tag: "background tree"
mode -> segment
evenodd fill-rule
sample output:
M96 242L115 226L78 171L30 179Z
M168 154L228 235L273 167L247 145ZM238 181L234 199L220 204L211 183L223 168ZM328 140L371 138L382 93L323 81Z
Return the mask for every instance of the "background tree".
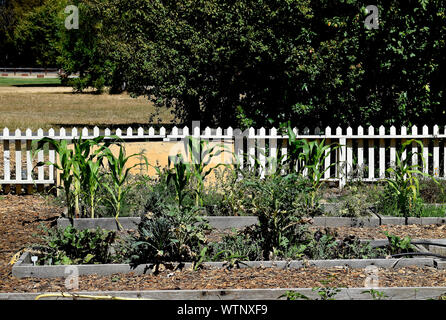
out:
M22 13L20 19L17 23L14 29L14 34L15 52L22 66L54 67L61 50L61 36L64 26L64 9L67 4L66 0L45 0L41 5L29 8L29 11Z
M367 14L364 7L356 1L309 1L305 0L269 1L238 0L228 1L205 0L176 2L167 0L149 1L110 0L93 3L105 26L99 42L107 44L108 54L120 67L120 78L126 82L128 91L136 95L146 95L161 107L173 107L177 116L187 122L193 119L199 119L207 124L232 125L236 123L255 126L276 124L289 119L297 124L328 125L408 124L436 122L443 112L445 82L439 76L444 69L445 7L442 1L378 1L380 29L367 30L363 24Z

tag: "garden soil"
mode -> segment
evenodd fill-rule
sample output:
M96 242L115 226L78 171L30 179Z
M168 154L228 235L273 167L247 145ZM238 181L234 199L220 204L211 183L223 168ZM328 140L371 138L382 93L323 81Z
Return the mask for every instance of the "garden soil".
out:
M310 267L294 270L280 270L272 268L254 268L223 270L200 269L196 271L188 270L163 270L157 275L145 275L119 274L107 276L80 276L78 291L112 290L213 289L290 288L295 287L307 288L325 286L325 281L331 279L328 285L334 287L363 287L366 276L365 270L345 268L346 267L323 269ZM31 278L19 279L12 276L10 261L14 254L26 246L40 240L36 235L44 233L38 226L43 225L47 227L54 226L56 220L62 209L51 204L50 198L37 195L30 196L0 195L0 292L53 292L68 291L64 286L64 279L43 279ZM428 267L424 268L409 267L393 270L379 269L379 285L384 287L441 286L446 286L446 271ZM386 230L396 235L401 236L409 235L413 238L443 238L445 230L443 226L430 225L426 226L410 226L384 226L377 228L334 228L341 239L344 235L351 234L370 239L386 238L382 232Z

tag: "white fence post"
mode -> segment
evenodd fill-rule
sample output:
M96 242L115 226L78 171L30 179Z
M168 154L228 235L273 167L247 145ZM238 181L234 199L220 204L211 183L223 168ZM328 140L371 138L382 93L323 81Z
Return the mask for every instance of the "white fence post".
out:
M338 139L340 144L339 153L339 160L337 165L338 169L339 187L342 188L345 186L347 177L346 170L346 151L347 147L346 142L346 137L342 137ZM342 128L338 127L336 130L336 135L341 136L342 136Z
M435 137L438 136L439 132L439 128L436 124L433 128L434 141L433 152L433 173L432 173L435 177L439 177L439 143L438 138Z
M330 178L331 162L330 156L331 154L331 147L329 148L327 148L325 152L326 157L325 160L325 171L326 169L324 176L325 179L329 179ZM331 128L327 126L325 129L325 136L331 136ZM331 138L326 138L326 144L328 144L328 146L331 142Z
M375 157L374 150L374 142L373 138L369 138L368 141L368 179L372 181L375 177L375 168L374 155ZM368 131L368 135L370 136L374 136L374 128L373 126L369 126Z
M425 138L421 141L423 141L423 155L422 155L424 159L423 170L424 173L428 173L429 167L429 145L428 147L429 140ZM427 126L425 126L427 125L423 126L423 136L427 135L429 134L429 130Z
M358 129L357 133L360 138L358 138L357 162L358 170L358 174L360 175L360 179L364 177L364 139L360 137L364 135L364 131L362 126L359 126Z
M385 178L386 163L385 160L385 140L384 138L380 138L379 141L379 178L381 179ZM379 133L380 137L386 136L385 135L385 128L384 126L380 126L379 129Z

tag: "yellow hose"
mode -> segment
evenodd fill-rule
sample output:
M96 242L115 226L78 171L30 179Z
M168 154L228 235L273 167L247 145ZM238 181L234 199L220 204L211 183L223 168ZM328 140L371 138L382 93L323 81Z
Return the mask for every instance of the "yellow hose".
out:
M38 295L35 299L35 300L39 300L40 298L53 297L74 298L72 299L83 298L97 300L151 300L153 299L135 298L118 297L114 296L100 296L90 295L74 294L66 293L60 292L62 293L49 293Z

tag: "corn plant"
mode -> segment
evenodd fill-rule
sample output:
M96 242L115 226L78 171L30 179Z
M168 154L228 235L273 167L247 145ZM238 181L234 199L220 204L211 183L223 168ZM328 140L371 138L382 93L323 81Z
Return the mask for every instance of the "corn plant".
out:
M85 188L88 192L88 199L90 207L90 218L95 218L96 196L100 186L99 175L100 177L100 168L103 162L99 160L95 161L88 159L87 162L87 166L85 167L85 171L86 175L83 180L84 180L84 184Z
M224 166L227 164L220 163L212 167L206 168L214 157L219 156L223 152L225 152L225 147L221 144L212 147L208 147L209 141L198 139L190 136L186 138L187 140L188 151L190 155L191 159L191 163L188 167L192 177L196 179L197 184L196 195L196 206L203 206L203 202L204 184L205 178L215 169L220 166Z
M286 128L286 132L289 138L289 151L286 158L286 161L291 168L297 168L299 174L307 176L312 185L312 190L309 196L309 203L312 208L315 204L315 201L317 193L323 182L323 178L325 174L331 167L336 165L336 161L325 167L325 159L330 157L331 153L340 148L340 145L335 143L329 144L325 144L325 138L320 141L309 141L306 139L297 139L296 135L288 122Z
M49 161L43 162L38 162L36 166L48 165L52 165L57 169L61 171L61 179L65 193L69 216L78 218L80 216L79 199L83 186L88 185L88 181L85 180L88 175L87 171L90 166L86 163L93 162L98 153L98 151L92 153L92 146L98 146L105 138L101 136L97 138L82 140L82 136L72 141L73 146L71 149L69 141L65 140L56 140L51 138L45 137L38 141L39 146L35 152L42 150L42 146L46 143L50 144L58 155L59 163L54 163ZM93 179L90 176L87 180Z
M403 142L396 155L396 160L394 166L387 169L386 172L390 173L390 178L385 178L384 180L397 200L395 204L398 211L406 217L418 212L421 210L420 205L421 200L419 182L419 176L431 177L434 182L439 183L430 175L420 170L425 164L425 160L423 156L421 156L423 165L411 164L413 154L423 154L423 145L421 141L413 139L407 141ZM417 144L421 147L421 152L413 152L407 149L413 143Z
M172 157L172 156L168 158L168 164L169 168L173 163L173 168L169 172L167 176L167 184L173 182L175 189L176 194L176 198L178 202L178 207L182 208L184 197L185 197L186 189L189 183L191 175L190 164L185 162L181 154L176 155L178 156Z
M148 162L146 157L140 153L127 156L126 157L123 145L119 143L119 155L116 157L111 150L107 146L103 146L100 150L99 160L105 158L109 169L109 173L112 179L112 183L108 184L103 184L104 188L108 191L110 198L104 199L111 204L115 212L115 219L118 225L118 229L122 229L122 226L119 221L119 216L127 194L130 190L131 186L127 185L126 181L130 171L134 167L142 165L141 163L137 163L132 166L127 167L127 164L130 159L134 157L141 157L148 168Z

